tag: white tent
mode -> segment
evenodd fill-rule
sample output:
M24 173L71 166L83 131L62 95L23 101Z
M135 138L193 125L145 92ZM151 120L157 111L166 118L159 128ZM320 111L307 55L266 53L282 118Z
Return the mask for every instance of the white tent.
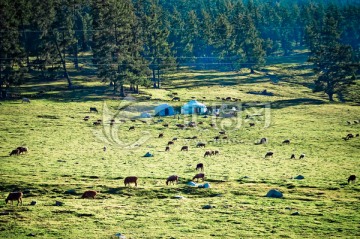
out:
M181 113L184 114L205 114L207 112L207 108L204 104L200 103L199 102L195 100L191 100L181 108Z
M140 118L151 118L151 115L147 112L142 112L140 116Z
M175 114L174 109L171 105L167 104L162 104L156 107L155 108L155 116L170 116Z

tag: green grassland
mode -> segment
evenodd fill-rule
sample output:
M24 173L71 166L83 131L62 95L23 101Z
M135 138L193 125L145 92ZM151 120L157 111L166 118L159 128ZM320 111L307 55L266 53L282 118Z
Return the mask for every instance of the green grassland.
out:
M141 95L132 95L134 101L122 100L112 94L111 88L100 82L92 75L73 74L75 89L67 90L65 82L61 81L27 84L19 89L22 95L31 97L31 104L15 100L1 102L0 109L0 238L27 238L32 235L38 238L113 238L118 231L128 238L274 238L360 238L359 194L360 190L359 182L347 185L347 178L352 174L360 175L360 136L346 141L341 138L349 133L360 134L360 124L352 123L360 118L360 108L356 103L359 92L353 94L353 103L329 103L325 94L311 92L311 85L314 79L308 66L295 63L286 65L275 62L266 68L271 77L263 72L251 75L246 72L227 72L184 69L175 73L167 75L162 89L142 89ZM229 119L197 116L165 117L133 122L120 122L121 118L138 116L140 110L150 110L159 103L166 102L178 107L193 97L211 107L222 104L234 105L242 109L237 118ZM212 184L210 189L188 187L186 183L196 174L195 165L201 162L205 165L206 182ZM4 200L10 191L20 190L24 192L23 206L5 204ZM131 174L139 177L139 187L124 187L123 179ZM19 156L8 156L11 150L22 145L27 146L30 152ZM190 121L204 122L195 128L180 129L174 125ZM92 189L100 192L95 199L80 199L82 192ZM281 199L264 197L270 189L279 189L285 196ZM176 173L180 178L179 184L165 186L166 177ZM220 155L203 158L204 152L211 149L220 151ZM165 145L174 137L179 138L169 152L165 152ZM228 138L217 141L213 139L225 128ZM242 99L237 102L225 102L216 98L232 97ZM270 141L264 145L255 145L264 136ZM171 102L173 92L181 98L181 102ZM96 119L103 119L103 124L97 127L92 124ZM97 107L100 113L89 113L89 107ZM197 142L206 142L206 148L196 148ZM272 150L275 156L265 159L264 154ZM184 144L190 147L188 152L179 151ZM257 94L265 89L273 96ZM147 152L153 153L154 157L146 158L142 156ZM113 118L117 119L115 125L111 126L108 121ZM292 179L299 174L306 178L301 180ZM210 209L201 209L205 204L215 206ZM284 139L290 139L290 145L281 144ZM55 206L56 201L64 202L64 206ZM85 115L91 116L89 121L82 121ZM307 154L303 160L297 158L302 153ZM130 126L136 126L134 131L128 131ZM289 159L294 152L297 159ZM254 122L256 127L250 127L249 122ZM164 133L164 138L158 138L159 133ZM31 200L37 202L35 206L30 205ZM163 123L168 123L170 127L164 128ZM151 94L151 100L143 100ZM175 199L178 194L184 199ZM211 127L209 123L215 123L216 127ZM195 140L186 139L197 136ZM36 94L43 89L42 95Z

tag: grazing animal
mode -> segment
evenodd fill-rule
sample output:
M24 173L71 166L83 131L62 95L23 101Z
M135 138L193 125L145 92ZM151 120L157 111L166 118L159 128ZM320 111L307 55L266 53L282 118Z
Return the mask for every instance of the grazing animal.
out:
M224 135L225 133L225 131L221 131L218 133Z
M201 142L197 143L196 147L205 147L206 146L205 143L204 143Z
M196 123L195 122L191 122L187 124L189 125L187 126L192 127L196 127Z
M193 178L192 180L194 181L196 178L198 182L200 178L201 179L202 179L203 182L205 178L205 174L203 173L198 173L200 174L196 174Z
M15 149L11 151L13 152L10 153L10 156L15 155L19 155L20 154L20 150L19 149Z
M198 163L195 170L199 170L204 171L204 167L203 163Z
M178 140L177 139L177 137L175 137L171 140L174 141Z
M135 119L131 119L131 122L136 122L136 120Z
M348 185L350 182L355 183L356 179L356 176L354 175L350 175L348 179Z
M354 124L358 124L360 122L356 120L355 119Z
M188 151L188 146L182 146L181 151Z
M209 156L213 155L212 154L212 152L210 151L206 151L204 155L204 157Z
M163 124L164 127L168 127L170 125L166 123L167 124Z
M192 139L197 139L198 137L197 136L193 136L193 137L190 138Z
M91 118L89 116L85 116L83 120L86 121L87 121Z
M86 198L91 198L95 199L95 197L97 194L97 192L93 190L90 190L86 191L83 193L81 198L83 199Z
M30 103L30 99L28 98L22 98L22 103L27 102L25 103Z
M178 183L178 176L176 175L172 175L168 177L166 183L167 186L170 182L171 183L175 184L175 182Z
M170 147L168 146L166 146L165 151L170 151Z
M173 97L172 101L180 101L180 98L178 97Z
M359 137L359 133L358 135L357 133L355 137Z
M169 141L168 143L168 147L170 145L174 145L174 142L173 141Z
M260 140L258 144L266 144L267 142L267 138L264 138L260 139Z
M274 153L269 151L270 152L268 152L265 154L265 158L269 157L273 157L273 155Z
M94 112L98 113L98 110L94 107L90 107L90 112Z
M26 153L28 152L28 148L27 147L23 147L21 146L17 148L19 150L19 154Z
M281 143L284 144L290 144L290 140L285 140Z
M130 126L129 128L129 132L131 130L135 130L135 126Z
M350 125L352 123L349 121L347 121L347 124Z
M220 153L218 152L220 151L216 150L211 152L213 152L213 155L218 155Z
M124 179L124 184L125 186L129 185L130 187L130 183L134 183L136 187L137 185L137 179L139 179L135 176L129 176Z
M222 140L223 139L228 139L228 136L223 136Z
M295 159L295 154L292 154L290 159Z
M212 127L215 127L215 124L214 123L210 123L211 128Z
M107 148L105 145L103 148L104 153L105 151L106 153Z
M122 119L121 118L120 122L125 123L126 123L126 120Z
M354 138L354 135L350 133L351 134L349 134L345 137L349 139L351 138Z
M197 125L203 125L203 122L201 121L197 123L199 124Z
M161 138L165 135L162 133L160 133L158 137L159 138Z
M215 136L214 138L215 140L219 140L220 138L220 136Z
M250 128L251 127L254 127L255 125L255 123L249 123Z
M303 159L305 156L305 154L301 154L299 158L299 159Z
M102 122L96 121L92 123L94 124L93 125L97 126L102 124L100 123Z
M12 206L13 205L13 201L16 201L14 200L18 201L18 205L17 203L18 206L20 202L22 206L22 201L23 193L21 192L10 192L8 196L5 200L6 204L9 202L7 201L11 201Z

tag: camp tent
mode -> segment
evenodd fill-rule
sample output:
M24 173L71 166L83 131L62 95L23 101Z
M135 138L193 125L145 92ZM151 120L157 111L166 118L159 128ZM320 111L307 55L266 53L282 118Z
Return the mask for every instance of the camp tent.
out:
M140 118L151 118L151 115L147 112L142 112L140 116Z
M167 104L162 104L156 107L155 108L155 116L170 116L175 114L174 109L171 105Z
M200 103L199 102L195 100L194 100L189 101L189 102L182 106L181 111L182 114L205 114L207 112L207 108L204 104Z

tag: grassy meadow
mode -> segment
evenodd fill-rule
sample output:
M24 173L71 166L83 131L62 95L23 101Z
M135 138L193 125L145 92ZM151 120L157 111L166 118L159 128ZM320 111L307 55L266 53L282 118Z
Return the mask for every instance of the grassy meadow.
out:
M346 134L360 134L360 124L352 123L360 118L359 103L329 103L323 93L312 93L310 88L313 78L310 67L298 63L282 64L274 62L266 68L270 75L261 72L251 75L246 72L227 72L184 69L168 76L161 89L141 89L142 95L132 95L133 100L122 100L112 94L111 88L97 80L93 75L72 74L76 88L72 90L67 89L64 81L45 82L41 84L27 84L19 89L22 95L31 97L30 105L14 99L0 103L0 238L27 238L32 235L38 238L116 238L115 233L123 233L127 239L165 238L169 239L214 238L360 238L360 182L348 185L347 179L352 173L360 177L360 136L344 142ZM193 98L211 107L225 104L241 108L237 118L205 118L201 116L159 117L132 122L128 118L138 116L142 111L151 110L160 103L168 103L179 107ZM199 162L204 163L206 180L212 186L208 189L186 186L196 173L195 168ZM23 206L4 204L8 193L17 190L24 192ZM138 187L124 187L123 178L134 175L139 177ZM29 153L18 156L9 156L11 150L23 145L29 147ZM280 199L264 197L270 189L279 189L285 196ZM85 190L95 190L99 192L95 199L79 199ZM181 178L177 185L165 185L166 178L174 173ZM183 124L191 121L204 123L194 128L179 129L176 124ZM203 158L205 150L220 150L220 155ZM169 152L165 152L165 145L174 137L179 138ZM226 130L227 139L214 140L221 130ZM240 98L238 102L227 102L220 99L226 97ZM171 102L173 92L180 96L181 102ZM254 144L265 136L269 142L263 145ZM198 142L206 142L206 148L195 148ZM270 150L275 156L265 159L264 154ZM100 113L89 113L89 107L96 107ZM190 147L188 152L179 151L184 144ZM104 120L101 126L92 125L98 119ZM142 157L147 152L153 153L154 157ZM292 141L288 146L281 143L286 139ZM271 96L258 94L265 89ZM111 126L108 121L115 117L115 125ZM293 179L298 175L304 175L304 180ZM55 206L56 201L64 202L63 206ZM203 205L212 205L212 209L203 209ZM87 122L82 119L88 115L91 119ZM299 160L300 153L306 155L304 159ZM134 131L128 131L130 126L136 126ZM295 154L297 159L290 159L290 154ZM159 133L164 133L164 138L158 138ZM353 95L356 102L359 92ZM146 96L151 96L151 100L144 100ZM249 126L250 122L256 123L254 127ZM44 90L40 96L35 93ZM119 120L127 118L125 123ZM29 204L36 200L36 205ZM198 139L188 139L194 136Z

